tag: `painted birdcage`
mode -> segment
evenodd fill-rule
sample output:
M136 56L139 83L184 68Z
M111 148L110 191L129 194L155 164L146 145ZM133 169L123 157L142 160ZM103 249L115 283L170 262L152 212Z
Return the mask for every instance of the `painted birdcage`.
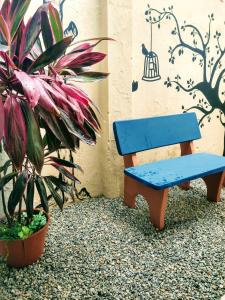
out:
M146 81L155 81L160 79L161 77L159 74L159 61L158 57L156 53L152 51L150 51L145 55L144 70L142 79Z

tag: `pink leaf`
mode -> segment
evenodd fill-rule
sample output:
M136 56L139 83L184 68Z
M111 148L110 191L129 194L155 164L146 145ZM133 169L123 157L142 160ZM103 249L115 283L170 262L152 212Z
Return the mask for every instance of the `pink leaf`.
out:
M79 102L84 105L88 105L89 103L89 99L87 95L79 89L74 86L67 84L62 84L61 86L62 90L70 96L75 99Z
M61 107L67 110L70 109L71 109L75 112L82 115L82 112L78 103L76 102L78 101L71 101L70 96L66 94L62 88L62 85L59 83L53 82L52 84L52 88L54 89L57 94L57 95L57 97L55 93L55 97L56 96L55 100L59 102L56 103ZM60 94L61 96L60 98L58 97ZM62 96L63 94L66 96Z
M0 100L0 143L3 136L4 128L4 108L2 100Z
M89 53L84 53L79 56L67 65L67 67L72 68L78 68L90 66L99 62L103 60L106 56L106 54L98 52L91 52Z
M3 4L2 3L1 11L4 18L7 23L10 24L9 15L11 5L10 0L5 0Z
M24 93L31 107L32 108L36 106L40 97L40 93L38 88L36 87L35 82L32 77L31 77L24 72L22 71L14 71L14 74L21 84L23 88Z
M81 45L74 48L71 52L72 53L78 53L89 50L90 53L92 51L91 47L92 49L92 45L89 43L84 43L82 44Z
M5 20L1 13L0 14L0 30L2 35L7 43L8 45L10 42L10 32L8 26L8 25Z
M76 103L71 102L67 97L66 93L64 92L60 86L60 83L52 82L51 86L47 83L43 81L44 86L50 93L57 105L58 106L62 108L67 112L72 110L74 112L80 113L82 114L81 110L78 104Z
M57 71L59 71L65 67L67 66L80 55L80 53L85 51L85 53L90 53L92 50L91 45L89 43L85 43L75 48L71 54L68 54L64 56L58 61L54 67Z
M39 91L40 95L39 101L39 105L41 106L49 112L53 113L57 115L60 115L60 112L49 94L46 90L43 85L43 80L39 79L40 78L35 78L34 80L35 84Z
M0 51L0 57L2 57L2 58L5 62L8 67L10 67L15 70L16 69L18 68L16 66L10 57L9 58L8 54L2 51Z
M20 105L15 96L11 95L10 97L9 94L4 105L5 118L4 133L5 140L6 144L6 151L10 158L12 159L13 163L17 169L21 169L23 161L25 156L27 143L27 136L25 123L22 111Z

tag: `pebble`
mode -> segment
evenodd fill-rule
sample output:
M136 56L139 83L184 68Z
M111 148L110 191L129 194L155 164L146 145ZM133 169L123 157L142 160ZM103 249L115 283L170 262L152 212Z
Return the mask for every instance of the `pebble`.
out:
M207 201L205 185L199 180L192 183L192 189L186 192L176 187L171 189L169 195L168 207L166 213L166 226L162 232L156 231L149 221L148 206L142 197L138 196L136 209L130 209L123 205L122 198L114 199L98 198L84 201L69 205L64 210L62 214L55 208L52 212L52 218L44 254L38 262L31 266L17 270L6 266L3 260L0 260L0 300L12 300L17 299L28 300L55 299L96 300L100 299L111 300L177 300L220 299L225 293L225 188L222 197L222 201L218 204Z

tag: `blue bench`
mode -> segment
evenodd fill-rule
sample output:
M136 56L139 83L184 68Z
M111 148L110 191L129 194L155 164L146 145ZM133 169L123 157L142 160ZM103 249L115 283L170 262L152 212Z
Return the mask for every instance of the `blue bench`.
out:
M225 175L225 157L207 153L194 153L194 148L193 141L201 138L198 122L195 113L180 114L141 119L117 121L113 123L113 127L117 148L119 153L124 159L124 201L127 206L135 208L135 199L138 194L143 195L149 204L150 219L154 226L160 230L164 228L164 218L169 188L178 185L184 189L189 189L191 180L201 178L205 181L207 188L207 196L211 201L218 202ZM138 162L136 153L151 149L175 144L180 144L181 150L181 157L172 158L142 165L138 165Z

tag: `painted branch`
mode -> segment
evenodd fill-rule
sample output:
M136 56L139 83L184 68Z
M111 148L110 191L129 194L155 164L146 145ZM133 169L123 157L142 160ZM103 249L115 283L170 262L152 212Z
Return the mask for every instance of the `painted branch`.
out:
M199 88L197 86L199 85L192 86L194 87L187 89L189 88L186 88L181 84L177 81L171 81L171 83L175 83L177 85L183 90L186 92L190 92L195 90Z
M210 82L211 86L214 78L214 76L215 74L220 61L221 61L221 60L225 53L225 48L221 53L214 65L212 71L210 79Z
M203 49L205 45L203 38L203 37L198 28L193 25L189 24L188 24L184 26L186 27L184 28L191 28L195 30L197 32L200 39L202 43Z

